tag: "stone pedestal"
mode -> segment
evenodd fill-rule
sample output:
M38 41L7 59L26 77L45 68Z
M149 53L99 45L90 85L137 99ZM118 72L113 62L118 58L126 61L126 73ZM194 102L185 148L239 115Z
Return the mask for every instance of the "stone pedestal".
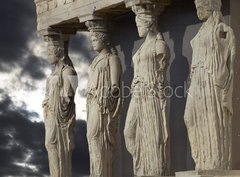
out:
M180 172L176 172L176 177L240 177L240 170L203 170L201 171L190 171Z
M174 176L133 176L136 177L176 177Z

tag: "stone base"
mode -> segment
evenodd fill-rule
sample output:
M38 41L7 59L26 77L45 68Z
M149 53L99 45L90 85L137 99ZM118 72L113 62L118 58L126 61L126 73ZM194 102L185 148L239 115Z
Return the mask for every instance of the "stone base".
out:
M136 177L176 177L174 176L133 176Z
M176 177L240 177L240 170L202 170L200 171L190 171L180 172L176 172Z

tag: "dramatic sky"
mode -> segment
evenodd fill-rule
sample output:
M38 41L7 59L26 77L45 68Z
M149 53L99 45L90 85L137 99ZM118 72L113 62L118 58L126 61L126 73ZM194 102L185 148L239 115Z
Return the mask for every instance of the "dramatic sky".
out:
M51 72L51 68L47 61L47 47L45 42L37 36L36 29L36 19L35 6L33 0L1 0L0 9L0 114L0 177L22 177L26 176L33 177L40 177L49 176L49 172L47 154L44 144L44 135L45 135L41 105L44 97L44 90L46 78ZM86 136L86 116L84 91L87 81L87 68L94 55L89 41L89 37L88 33L79 33L71 38L69 54L78 73L79 83L75 101L77 106L77 122L75 130L75 142L76 146L73 155L73 177L85 177L89 172L89 157ZM189 57L191 50L185 46L190 46L188 38L200 27L193 26L199 22L195 14L189 18L184 14L179 16L179 21L175 22L175 15L173 20L165 17L171 13L178 15L179 11L179 7L174 7L163 17L168 21L168 25L174 45L170 43L172 50L172 58L175 62L171 63L172 79L174 75L174 81L170 81L176 85L185 78L185 71L178 69L183 66L188 68L187 59L183 54ZM183 115L185 103L184 100L175 99L171 104L172 116L171 118L175 137L172 141L176 144L173 149L176 158L180 157L173 168L180 166L186 166L182 162L185 158L184 154L179 153L179 146L185 147L184 141L178 141L182 137L182 130L179 125L183 126L183 121L179 124L179 114ZM125 41L125 37L119 41L124 41L125 49L128 51L129 46L134 47L129 43ZM135 49L138 48L140 40L135 43ZM136 28L134 33L125 33L136 35ZM184 32L192 34L185 36ZM182 42L184 34L186 41ZM132 74L129 69L127 74ZM186 64L182 63L183 58ZM189 23L186 19L190 20Z
M0 19L1 23L0 32L0 160L0 177L11 176L48 176L49 174L47 155L44 145L44 128L41 104L44 96L44 90L46 77L51 73L51 68L47 61L46 45L44 41L36 35L36 21L35 6L33 0L1 0L0 11ZM89 170L89 160L87 143L86 138L86 125L85 121L86 117L84 91L87 81L87 68L92 57L91 52L81 52L84 51L92 51L89 43L88 34L84 33L79 33L71 39L70 48L70 55L78 72L79 78L79 86L76 97L77 109L77 121L75 133L75 140L76 146L73 155L73 172L74 176L83 176L87 174Z

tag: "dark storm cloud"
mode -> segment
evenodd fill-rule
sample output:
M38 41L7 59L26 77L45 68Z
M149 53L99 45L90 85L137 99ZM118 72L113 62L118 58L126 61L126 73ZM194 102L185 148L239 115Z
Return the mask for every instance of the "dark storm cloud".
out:
M0 8L0 19L1 23L0 36L0 55L1 61L7 63L11 64L20 60L21 60L23 54L25 54L27 46L27 42L32 38L34 33L36 29L36 21L35 8L33 0L2 0Z
M85 31L84 33L80 32L79 33L71 38L69 47L70 51L83 56L85 61L88 61L90 63L96 54L93 49L90 40L90 36Z
M78 120L76 124L75 133L75 148L73 152L72 158L73 162L73 176L79 177L79 175L89 175L89 160L88 145L86 137L86 122L81 120Z
M28 46L29 41L36 39L36 18L35 5L33 0L2 0L0 8L0 20L2 25L0 29L0 72L10 72L15 69L16 66L20 66L23 70L22 73L29 75L32 79L39 80L46 78L43 69L48 66L45 61L39 61L43 59L34 56ZM25 56L29 56L26 59Z
M0 164L0 176L10 175L13 176L22 176L24 175L29 176L42 176L48 172L44 167L47 162L47 155L44 148L44 143L43 139L44 135L44 128L42 123L36 123L29 121L33 117L37 117L38 114L31 112L25 110L25 109L15 106L10 97L3 91L0 91L3 99L0 103L0 111L1 109L0 118L0 154L1 159ZM33 163L30 165L35 165L41 170L39 175L36 175L32 169L27 166L23 167L16 165L16 162L23 163L25 159L30 152L33 156L29 159L36 159L35 161L39 163ZM36 155L38 151L42 155ZM29 162L26 163L29 164ZM46 170L44 171L42 169Z
M32 117L36 117L39 115L35 113L27 111L23 108L15 106L13 102L9 96L2 90L0 90L0 94L2 95L2 101L0 101L0 159L0 176L36 176L41 177L49 174L47 155L44 145L44 127L43 123L31 122ZM76 145L75 149L73 153L73 172L74 176L85 175L89 173L89 159L87 142L86 137L86 123L83 121L77 121L75 130L75 141ZM27 156L31 155L27 161L25 166L19 166L15 163L18 162L23 163ZM33 165L37 167L38 171L35 171L27 165Z
M23 64L22 69L22 76L27 75L31 77L32 79L39 80L44 79L46 76L44 72L43 72L46 67L49 67L49 65L47 61L41 58L39 58L34 55L30 55L27 59L25 63Z

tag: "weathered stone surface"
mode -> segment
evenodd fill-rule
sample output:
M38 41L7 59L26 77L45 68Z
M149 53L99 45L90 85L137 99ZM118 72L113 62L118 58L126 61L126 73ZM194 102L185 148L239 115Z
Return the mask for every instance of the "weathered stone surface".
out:
M76 76L76 73L72 65L71 61L64 51L64 46L63 42L57 34L47 36L48 42L48 59L50 64L53 65L53 69L52 74L48 77L46 87L46 91L45 98L43 102L44 113L45 135L45 145L48 152L49 165L51 177L72 177L72 172L71 157L74 146L74 136L75 114L75 105L74 100L75 90L71 81L72 77Z
M35 0L37 10L38 24L38 31L40 31L48 28L51 26L57 25L64 22L73 20L74 19L80 20L80 22L84 22L88 20L91 20L91 15L92 17L94 13L97 13L103 9L109 9L109 12L111 12L111 7L115 7L119 5L124 3L124 1L122 0L69 0Z
M124 1L126 5L126 7L130 7L134 5L141 4L146 4L150 3L154 1L155 3L159 3L158 4L163 6L170 5L171 1L172 0L124 0Z
M169 138L169 120L167 112L167 99L163 91L166 86L167 86L166 73L169 63L170 55L169 49L161 34L157 29L157 15L162 12L162 7L150 2L148 5L134 5L132 8L136 15L136 20L139 36L146 38L142 45L133 57L134 75L131 88L132 96L127 115L124 133L125 140L127 149L133 158L134 176L159 176L168 174L168 166L169 160L168 156L169 148L168 144Z
M176 177L240 177L240 170L230 170L232 171L226 170L204 170L200 171L192 171L180 172L176 172Z
M213 0L209 1L203 0L196 0L197 13L200 20L204 21L203 25L191 43L193 50L193 56L191 68L191 83L187 100L185 114L184 118L187 129L191 147L192 156L196 165L196 170L210 170L217 169L228 170L232 168L232 121L233 109L232 104L233 76L234 74L233 69L236 52L235 39L232 29L223 22L223 17L221 11L221 0Z
M118 119L120 111L122 107L122 69L120 60L117 55L115 48L110 43L106 25L102 20L88 21L86 24L91 33L92 44L94 48L99 54L93 61L89 68L89 78L87 92L87 137L89 146L90 162L90 177L112 177L113 175L114 152L116 147L117 140L118 124L119 120Z

